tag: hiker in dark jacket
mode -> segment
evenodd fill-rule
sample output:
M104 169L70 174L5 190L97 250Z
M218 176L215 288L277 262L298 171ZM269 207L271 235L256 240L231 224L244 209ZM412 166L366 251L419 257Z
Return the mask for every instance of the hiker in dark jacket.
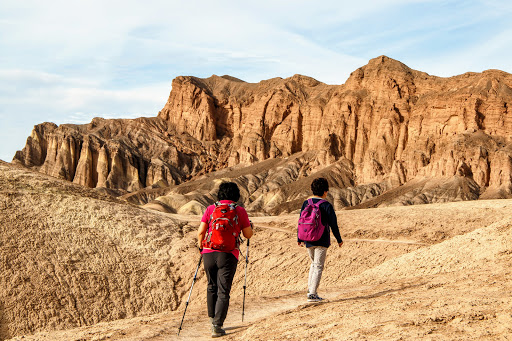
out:
M298 238L298 245L301 246L305 245L308 251L311 262L308 283L308 291L307 298L309 302L316 302L324 300L318 296L317 291L321 278L326 256L327 250L330 245L330 232L331 230L340 248L343 243L339 230L337 222L337 218L333 206L327 201L320 203L321 220L325 228L322 235L318 241L303 241ZM311 187L313 194L310 198L315 203L321 200L325 200L327 196L329 188L328 181L324 178L317 178L312 182ZM308 204L308 199L302 204L301 214Z
M242 233L244 237L248 239L252 237L253 233L248 215L244 208L235 204L240 198L239 188L236 183L230 182L220 184L217 196L219 201L215 204L208 207L203 216L198 231L198 246L201 251L204 262L204 268L208 279L207 294L207 301L208 315L212 324L212 337L219 337L226 334L223 325L225 319L228 311L232 282L237 268L238 259L240 251L238 245L232 250L222 251L207 246L206 240L208 240L207 234L211 229L213 213L216 207L221 205L234 206L237 222L235 226L238 234Z

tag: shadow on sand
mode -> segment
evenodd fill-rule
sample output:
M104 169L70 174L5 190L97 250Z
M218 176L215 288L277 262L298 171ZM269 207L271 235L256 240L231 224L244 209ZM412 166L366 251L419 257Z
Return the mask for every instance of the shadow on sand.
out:
M245 328L248 326L246 325L242 326L233 326L224 328L225 331L236 331L238 329Z
M366 300L375 298L383 296L387 294L403 291L413 288L420 287L426 284L426 281L425 283L421 283L412 285L410 285L395 289L390 289L382 291L372 294L347 298L342 298L334 300L330 300L324 303L336 303L348 301Z

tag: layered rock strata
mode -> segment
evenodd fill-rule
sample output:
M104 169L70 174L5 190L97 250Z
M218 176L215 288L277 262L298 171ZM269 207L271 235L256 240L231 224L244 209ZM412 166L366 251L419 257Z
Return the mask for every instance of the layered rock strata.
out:
M412 69L395 60L381 55L353 72L344 85L327 85L308 77L297 75L286 79L276 78L255 83L247 83L229 76L207 78L181 77L174 79L169 99L157 117L133 120L94 120L88 125L77 126L44 124L36 126L23 151L17 153L14 159L27 166L38 167L40 171L92 187L116 188L131 192L147 187L180 183L195 176L226 167L255 164L271 158L285 158L299 152L315 151L318 155L311 167L324 166L343 160L350 164L353 185L385 182L394 188L418 177L430 178L460 176L473 180L484 197L509 197L512 186L512 153L509 135L512 131L512 116L508 113L512 100L512 75L498 70L470 73L448 78L435 77Z
M509 112L512 95L512 75L498 70L489 70L482 73L470 73L448 78L437 77L413 70L398 61L383 56L371 60L367 65L353 72L344 85L327 85L310 78L298 75L285 79L273 79L254 84L213 76L207 79L179 77L173 81L173 92L159 116L180 131L186 131L196 138L204 140L231 140L229 147L219 158L231 166L239 163L248 164L270 158L290 155L299 151L319 150L322 156L319 161L325 165L346 158L354 164L354 179L357 184L376 183L386 180L397 186L418 176L441 177L460 175L472 178L482 189L493 188L502 195L510 195L511 179L510 165L511 159L509 134L512 130L512 117Z
M143 118L132 120L106 120L96 117L89 125L64 125L58 126L52 123L44 123L36 126L22 151L17 152L13 160L26 166L35 168L43 173L74 182L91 188L100 187L133 192L149 186L169 186L180 182L205 169L205 165L208 161L203 145L198 142L182 139L171 130L166 123L157 118Z

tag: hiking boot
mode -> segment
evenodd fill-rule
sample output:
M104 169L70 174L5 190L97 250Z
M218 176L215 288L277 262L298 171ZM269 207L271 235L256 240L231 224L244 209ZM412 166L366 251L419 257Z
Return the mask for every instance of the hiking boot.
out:
M310 302L320 302L325 299L320 297L316 294L308 294L307 301Z
M212 338L216 338L219 337L226 335L226 333L222 326L214 325L212 325Z

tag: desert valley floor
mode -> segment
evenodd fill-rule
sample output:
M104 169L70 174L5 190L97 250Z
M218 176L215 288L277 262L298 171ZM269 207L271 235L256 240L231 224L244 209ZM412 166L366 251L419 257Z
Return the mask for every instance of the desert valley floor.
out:
M512 200L482 200L465 202L336 211L344 242L342 249L333 246L329 249L319 294L327 298L328 302L308 304L305 299L309 261L305 250L297 246L295 234L296 215L254 217L255 233L250 246L245 317L242 323L241 317L245 263L241 258L232 291L231 306L225 326L228 333L225 340L512 340ZM164 213L143 208L70 183L5 163L0 164L0 339L23 340L210 340L205 304L206 288L204 270L199 271L180 337L176 335L199 256L194 244L199 217Z

